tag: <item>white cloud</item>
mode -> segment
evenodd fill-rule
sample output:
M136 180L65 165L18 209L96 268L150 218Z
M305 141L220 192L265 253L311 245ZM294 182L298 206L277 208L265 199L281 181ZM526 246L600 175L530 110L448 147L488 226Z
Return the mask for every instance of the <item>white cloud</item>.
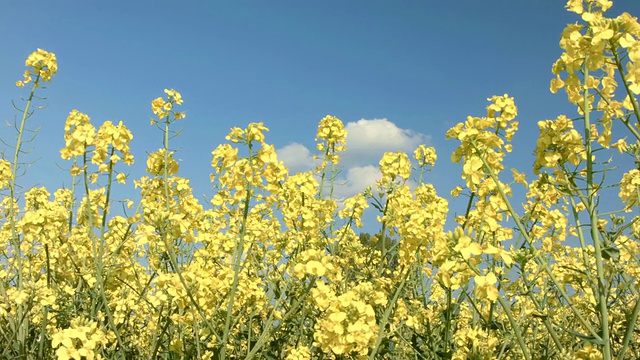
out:
M377 165L383 154L387 152L403 151L410 154L421 144L427 144L429 141L429 136L409 129L403 129L385 118L368 120L362 119L356 122L347 122L346 129L348 133L347 140L347 150L344 157L345 164L350 165L361 164L365 163Z
M341 158L339 166L341 171L336 180L334 194L339 200L350 197L370 186L375 186L376 181L381 177L378 167L378 163L385 152L403 151L412 156L413 151L421 144L429 144L430 136L412 130L399 128L396 124L386 119L374 119L370 120L362 119L356 122L348 122L345 127L348 133L347 140L347 149ZM312 153L305 145L295 142L276 150L278 157L289 168L290 174L312 170L319 163L313 159Z
M344 177L340 177L336 182L335 194L337 198L348 198L364 190L369 186L375 187L376 181L380 179L382 176L377 166L369 165L363 166L356 166L348 168Z
M279 160L283 161L286 166L292 174L294 173L307 171L313 169L315 166L315 162L309 149L303 145L295 142L276 150L277 155Z

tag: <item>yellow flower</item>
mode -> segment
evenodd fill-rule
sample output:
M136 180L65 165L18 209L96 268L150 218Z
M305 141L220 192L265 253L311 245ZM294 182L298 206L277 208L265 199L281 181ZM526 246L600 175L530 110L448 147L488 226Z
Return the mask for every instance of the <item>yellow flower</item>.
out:
M285 358L285 360L309 360L312 358L310 349L306 346L300 346L298 347L290 350Z
M469 236L463 235L458 240L458 244L454 248L455 251L459 251L463 259L467 260L473 256L482 254L482 247L477 243L472 241L472 240Z
M166 149L160 149L155 152L150 154L149 155L147 161L147 172L152 175L160 176L164 174L165 161L165 157ZM179 169L179 165L175 159L173 159L173 152L169 152L168 157L168 163L167 165L168 175L172 175L177 174Z
M640 202L640 170L636 169L632 169L632 170L624 174L620 183L619 197L625 204L627 209L637 206Z
M175 103L179 105L182 105L183 101L181 94L173 89L165 89L164 91L168 96L169 101Z
M338 164L340 157L339 153L346 151L346 142L347 132L342 121L336 117L327 114L319 123L317 130L316 141L318 141L316 147L318 151L323 152L321 164L315 168L318 173L324 170L329 163ZM321 157L317 155L314 155L314 159L320 159Z
M246 136L246 141L251 142L256 141L254 142L263 143L265 139L264 132L270 131L261 121L257 123L250 123L247 127L245 132Z
M318 261L312 260L313 261L309 261L306 265L306 272L315 276L321 277L325 275L326 271L326 269L322 263Z
M559 74L557 77L551 80L550 85L550 91L555 94L560 89L564 87L564 81L560 78Z
M165 118L167 114L164 110L165 106L165 102L163 98L161 97L157 97L159 98L154 99L151 104L153 113L159 117L160 119Z
M184 102L180 93L172 89L165 89L164 92L168 95L166 100L161 97L154 99L151 103L152 112L161 120L169 116L170 114L173 115L173 120L170 119L169 121L180 120L185 118L185 113L181 112L173 111L174 105L180 105ZM156 119L151 119L151 123L152 125L157 123Z
M501 247L499 248L495 247L491 244L487 245L483 252L486 254L493 255L498 258L504 261L504 262L507 267L511 267L511 266L514 262L513 258L509 252L505 250Z
M379 163L382 176L380 183L387 183L392 182L399 178L404 182L409 179L411 172L411 165L408 156L404 153L399 151L394 153L389 152L385 153Z
M3 188L9 185L11 177L11 164L8 160L0 159L0 188Z
M551 120L539 121L538 124L540 131L537 142L535 153L537 157L534 164L534 173L539 174L541 168L545 167L553 169L558 167L567 162L577 166L582 160L586 159L586 153L580 133L574 129L572 120L561 114L557 119Z
M318 126L317 133L317 140L327 140L330 146L333 145L344 144L346 140L347 133L341 120L336 117L330 115L326 115L320 122Z
M422 167L427 165L434 166L437 159L435 148L431 147L427 147L424 145L420 145L414 152L414 159L418 161L418 166Z
M625 140L624 139L620 139L615 142L616 143L611 144L611 148L612 147L619 151L619 153L621 153L625 152L628 148L628 146Z
M482 170L483 166L483 162L478 156L472 156L464 161L463 169L462 178L466 180L469 188L474 189L480 184L480 180L484 178L484 173Z
M66 120L65 125L65 132L64 136L65 142L65 147L60 150L61 157L66 160L76 156L82 156L86 151L88 146L94 145L96 131L94 126L90 122L89 116L76 110L72 110Z
M65 331L60 331L55 333L52 337L52 347L55 348L59 347L61 344L64 348L65 347L69 348L73 346L73 342L72 338L67 335Z
M499 295L499 292L495 285L497 281L496 275L492 272L490 272L485 276L476 275L474 278L476 286L476 297L481 300L487 299L491 301L496 301Z
M49 82L56 73L58 68L55 54L38 48L35 52L31 53L25 61L25 65L31 68L26 70L23 76L25 80L16 82L16 86L22 87L26 84L33 81L32 75L37 76L37 78L43 82Z
M322 317L315 325L314 344L326 352L330 351L336 354L350 354L363 356L367 354L370 346L374 343L378 331L378 327L376 323L375 312L372 306L360 299L358 294L354 291L349 291L332 302Z
M574 359L579 360L600 360L604 358L600 350L593 344L587 343L584 347L574 352Z
M519 183L525 186L529 186L528 185L526 181L526 177L524 173L521 173L519 172L515 169L511 169L515 183Z

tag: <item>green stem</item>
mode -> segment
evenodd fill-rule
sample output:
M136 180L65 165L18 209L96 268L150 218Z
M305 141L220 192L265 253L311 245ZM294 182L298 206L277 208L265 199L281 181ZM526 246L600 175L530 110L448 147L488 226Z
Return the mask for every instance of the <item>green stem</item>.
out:
M23 134L25 130L26 119L30 116L29 112L35 92L39 85L40 76L37 75L32 87L24 109L22 115L17 136L17 139L14 151L13 162L11 168L11 175L9 187L10 191L9 216L9 220L12 234L11 240L17 264L17 284L18 291L24 290L23 277L24 277L22 259L21 243L16 224L16 208L17 204L16 197L16 190L17 169L19 162L19 155L21 151ZM18 339L21 354L24 350L26 338L29 332L29 323L28 318L25 314L25 308L23 304L19 304L17 308L17 319L20 319L20 324L18 328Z
M275 328L271 329L270 328L274 323L274 313L281 303L287 299L284 295L278 299L273 308L274 310L269 315L264 326L264 330L249 353L246 356L245 360L249 360L256 356L258 352L263 346L269 340L267 336L277 332L278 328L282 326L291 315L298 314L298 309L308 299L309 290L316 284L316 279L312 279L305 288L303 295L304 296L296 297L292 307L284 314Z
M404 287L411 272L409 268L403 278L401 282L398 286L391 300L388 304L383 316L378 325L379 331L378 329L377 339L369 355L369 359L374 360L377 353L385 334L385 329L389 319L391 312L395 307L397 303L398 298Z
M469 215L470 212L472 207L474 198L476 195L477 194L473 191L472 191L469 197L465 213L465 219L466 219L462 226L463 229L467 228L466 227Z
M639 124L640 124L640 108L634 94L630 89L628 81L620 58L618 53L615 48L612 47L611 51L613 55L615 60L616 66L621 77L622 82L624 85L627 95L628 95L633 107L633 111ZM636 138L640 138L637 132L632 131L636 137ZM631 128L628 126L631 129L636 130Z
M640 314L640 298L636 297L636 302L633 309L631 316L627 319L627 328L626 328L623 340L622 347L619 352L617 357L619 360L623 360L625 354L628 349L630 341L634 336L634 333L636 329L637 320Z
M554 285L558 290L562 297L566 300L569 307L576 316L578 320L590 333L597 341L601 341L602 339L601 335L593 329L584 317L575 306L553 273L547 261L543 261L537 253L534 258L537 263L541 266ZM506 206L509 213L512 217L525 241L529 246L533 247L533 242L519 216L515 211L499 180L483 156L478 155L482 162L484 171L489 175L496 185L498 191ZM475 150L479 153L479 151L475 144L472 144Z
M166 224L167 228L162 230L162 236L168 257L169 257L169 264L176 274L177 274L181 284L184 288L188 298L212 334L218 339L219 335L207 317L206 314L194 297L192 292L189 288L180 268L177 254L173 246L173 242L169 238L169 233L167 230L171 228L170 224ZM169 187L169 175L168 171L169 163L169 148L170 130L169 128L171 121L168 114L165 122L165 126L163 130L163 141L164 155L163 178L165 198L165 207L168 215L171 210ZM150 279L147 287L151 283Z
M598 284L597 289L597 304L600 320L600 335L603 341L603 356L604 360L610 360L612 356L609 335L609 324L603 262L601 244L598 228L598 218L596 206L597 189L594 185L593 180L593 153L591 145L591 134L589 93L586 82L589 76L589 71L586 65L587 59L585 59L583 82L583 102L585 145L587 168L586 181L587 203L586 205L590 220L590 230L595 252L596 262L597 280Z
M521 324L515 319L511 310L511 305L506 303L503 298L499 296L497 300L503 309L516 336L517 341L521 349L526 360L530 360L531 356L527 347L526 343L522 334ZM469 299L477 314L481 316L479 308L476 301L467 293L466 295L468 299ZM467 262L467 265L473 270L475 274L482 276L482 271L478 267ZM486 321L484 318L481 320Z
M247 225L250 202L252 197L252 189L251 184L247 181L247 193L243 203L244 204L242 221L240 231L238 242L234 256L233 264L234 270L234 276L229 296L229 301L227 305L227 310L224 331L222 336L221 353L221 358L225 360L226 354L226 345L229 335L235 297L238 285L239 274L242 269L241 263L244 250L244 245L247 229ZM251 142L248 143L249 153L249 165L251 166L253 162L253 155Z
M163 140L164 154L163 181L164 180L165 203L167 211L171 210L170 209L170 199L168 178L169 174L168 175L169 157L169 127L170 123L169 116L168 114L165 121L164 136Z
M578 234L578 238L580 243L580 247L582 256L582 261L585 269L589 269L590 267L588 259L589 256L587 250L587 246L585 240L582 223L576 210L576 205L574 197L569 197L571 204L573 214L576 224L576 230ZM591 272L585 271L591 289L594 294L597 293L597 285L592 276ZM579 190L575 190L576 192Z
M113 163L110 159L108 167L108 174L107 187L105 196L105 200L103 214L101 222L101 238L103 238L106 230L107 216L109 212L110 204L110 195L112 186L113 174ZM114 154L115 150L112 146L110 151L109 158Z
M452 321L452 292L451 288L447 287L446 289L447 295L447 306L445 314L445 323L443 339L444 347L444 353L448 355L450 343L451 319Z
M84 169L83 174L85 194L87 200L86 204L87 218L87 236L91 239L93 258L95 262L96 291L100 297L102 302L102 307L107 317L109 327L114 332L119 348L126 353L128 350L121 337L112 315L104 287L103 272L104 265L102 261L104 254L104 238L97 239L97 235L93 232L94 220L92 210L89 186L89 180L87 172L88 162L86 149L83 155L83 163ZM92 306L93 312L92 317L96 318L100 306L94 303ZM92 302L97 300L92 297Z
M530 354L527 347L521 332L520 325L514 318L509 305L500 297L498 297L498 301L505 312L512 328L515 332L516 338L526 360L532 359Z
M382 259L385 259L387 255L386 240L386 221L382 222L382 227L380 231L380 236L379 240L380 244L379 246L381 254ZM381 261L378 266L377 272L379 276L382 276L386 261ZM388 209L389 201L389 192L387 195L383 211L382 212L383 218L386 214Z
M326 176L327 170L325 165L322 169L321 178L321 180L319 188L318 198L321 199L323 198L325 180L327 175ZM327 147L324 154L323 160L323 164L326 162L330 151L329 146L327 146Z

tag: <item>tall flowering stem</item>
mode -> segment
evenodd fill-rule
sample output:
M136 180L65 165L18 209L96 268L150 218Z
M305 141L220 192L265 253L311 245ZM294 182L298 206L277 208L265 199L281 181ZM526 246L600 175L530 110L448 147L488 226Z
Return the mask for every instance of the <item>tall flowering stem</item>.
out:
M322 156L314 155L315 160L321 160L321 164L316 168L316 172L319 173L321 178L319 195L320 199L324 196L325 184L328 179L329 183L329 198L332 198L335 184L335 177L336 173L335 166L339 164L340 153L346 151L346 141L347 133L342 122L338 118L328 115L319 122L316 139L318 142L316 147L322 154Z
M17 171L20 162L19 157L22 151L23 137L27 120L33 113L31 109L32 103L36 90L43 84L50 81L57 71L57 60L55 54L39 49L36 51L29 55L25 62L27 69L23 75L24 79L15 83L19 87L23 87L31 83L31 89L24 108L22 114L18 129L17 137L11 166L11 172L8 185L10 193L9 204L9 220L12 234L11 241L13 249L13 256L15 257L17 274L16 284L19 291L24 291L24 271L20 235L16 228L17 210L17 195L16 191ZM29 323L25 316L25 308L21 303L17 310L17 318L20 319L20 324L17 324L18 332L18 345L25 346L26 337L29 331ZM22 348L20 352L25 351Z

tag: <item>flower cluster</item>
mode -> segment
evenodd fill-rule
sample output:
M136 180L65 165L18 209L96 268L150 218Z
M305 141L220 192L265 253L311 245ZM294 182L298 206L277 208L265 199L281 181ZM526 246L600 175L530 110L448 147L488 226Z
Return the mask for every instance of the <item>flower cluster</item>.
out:
M96 322L90 321L84 321L84 319L73 319L71 323L70 327L59 331L53 334L52 339L52 346L56 351L57 359L62 360L80 359L82 358L90 360L103 358L97 351L99 347L107 344L107 338Z
M569 0L566 8L580 15L583 23L568 25L561 38L563 53L552 69L551 91L566 90L570 101L578 106L576 119L563 115L539 122L532 169L506 169L518 127L516 103L509 95L490 96L484 117L469 116L446 133L457 145L450 160L461 165L459 183L453 184L452 199L444 198L426 176L437 160L435 148L419 145L411 155L403 152L386 152L379 162L381 178L375 188L338 200L333 191L348 136L341 120L331 115L320 120L317 136L320 165L313 171L291 174L267 139L268 128L261 122L231 128L224 144L213 147L210 178L215 189L206 204L193 195L190 179L181 176L178 150L170 148L174 122L184 118L181 94L172 89L151 102L152 121L162 132L162 147L146 156L146 174L133 181L139 200L117 199L115 184L128 177L117 170L121 163L133 165L132 134L123 123L106 122L96 128L86 114L74 109L66 119L61 157L71 161L72 187L51 191L37 186L18 193L16 170L22 163L19 143L13 161L0 160L0 239L0 332L8 345L0 348L0 358L90 359L115 358L261 358L310 359L321 358L532 359L536 358L621 359L640 353L640 304L636 285L640 276L640 217L632 215L640 203L640 170L630 161L616 161L625 155L640 158L639 91L640 24L627 13L613 19L605 17L610 0ZM28 57L24 84L49 82L57 68L54 55L40 49ZM378 210L374 224L365 224L370 211ZM355 233L362 228L378 228L375 234ZM122 213L114 213L114 203L122 202Z
M174 118L176 120L184 119L187 115L183 112L178 112L173 110L176 105L182 105L183 101L182 97L180 93L172 89L165 89L164 91L167 95L166 99L159 97L153 100L151 104L153 113L161 120L169 117L170 113ZM151 119L151 124L155 124L156 120Z
M91 163L98 166L98 173L108 173L121 160L127 165L132 165L135 159L130 150L130 144L133 136L126 126L120 121L118 125L114 125L111 121L105 121L97 131L91 123L88 115L73 109L66 120L64 137L65 145L60 151L61 157L66 160L78 157L82 157L91 149L93 153ZM87 161L86 157L81 161L85 164L81 167L75 162L71 170L71 175L77 175L87 170ZM117 178L119 182L124 183L126 175L119 172Z
M620 187L619 196L626 206L626 210L630 210L639 204L640 204L640 170L636 169L632 169L632 170L624 174L620 183Z
M375 315L374 308L359 296L357 288L338 296L330 292L314 297L317 306L323 310L323 315L316 324L314 338L314 344L326 352L338 355L355 354L365 357L369 351L369 347L374 343L378 328ZM328 290L325 286L319 286L317 291Z
M39 80L43 82L50 82L52 78L57 72L58 68L55 54L41 49L36 49L38 50L29 55L25 63L28 68L23 75L24 80L15 82L18 87L23 87L29 83L34 82L34 86L38 87L40 83ZM36 80L32 77L35 76Z
M514 99L506 95L500 96L495 96L487 100L492 102L487 108L487 117L479 118L470 116L465 123L459 123L447 132L447 139L456 138L462 143L453 153L451 160L457 163L463 160L463 172L462 177L466 182L468 188L475 191L485 177L487 167L493 170L495 176L504 169L502 162L506 152L510 152L512 147L510 143L520 124L514 120L517 115L517 110Z
M325 154L322 164L319 168L324 169L327 165L327 163L338 164L339 160L339 156L338 153L346 151L346 141L347 133L341 120L331 115L328 115L320 120L317 131L316 141L319 141L316 146L317 150ZM319 158L316 155L315 158Z
M427 147L424 145L420 145L414 152L414 158L418 163L418 167L431 166L435 166L435 162L437 159L436 150L432 147Z
M583 139L579 132L573 128L573 122L564 115L560 115L556 120L547 120L538 122L538 126L540 131L535 150L536 158L534 165L534 171L537 175L543 167L553 169L567 165L572 165L577 166L582 161L586 160L586 152Z

